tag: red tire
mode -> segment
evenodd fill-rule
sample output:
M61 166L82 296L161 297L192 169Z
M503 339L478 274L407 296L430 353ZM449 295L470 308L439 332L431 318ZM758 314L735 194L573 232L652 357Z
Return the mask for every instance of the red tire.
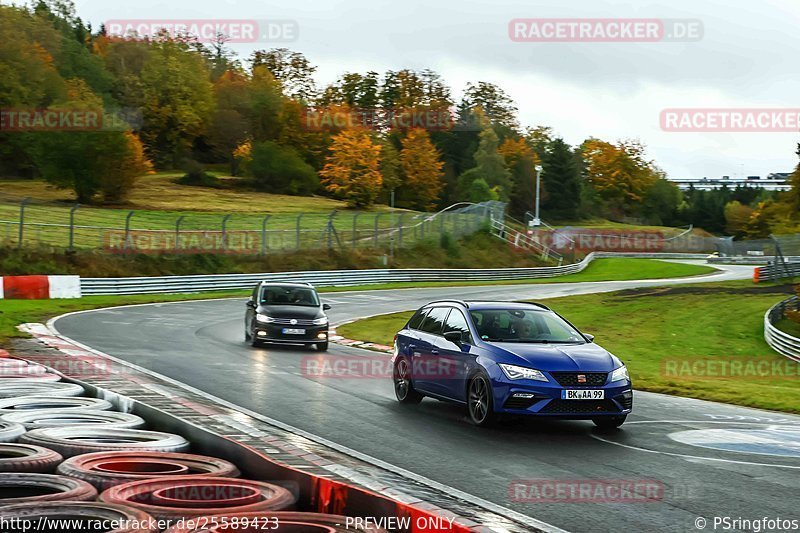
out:
M296 499L294 495L285 488L268 483L220 477L175 476L151 480L137 481L116 486L105 491L100 496L99 501L130 506L140 509L158 519L173 520L225 513L278 511L288 509L294 506ZM253 501L254 491L258 497Z
M43 447L24 444L12 443L4 443L0 445L0 472L5 473L51 473L63 460L61 455L53 451Z
M97 496L97 491L93 486L84 481L63 476L37 473L1 473L0 478L0 506L10 505L20 503L58 501L93 501Z
M58 469L58 473L87 481L101 491L124 483L180 475L223 477L237 478L240 474L236 466L227 461L206 456L189 454L156 452L118 451L93 453L72 457L61 464Z
M301 512L255 512L253 513L235 513L198 517L167 529L164 533L258 533L269 530L282 531L301 531L305 533L326 533L330 532L343 533L353 532L370 533L384 533L384 529L369 527L359 527L347 523L347 518L343 516Z
M47 503L31 503L6 506L2 510L2 518L6 521L19 523L27 520L35 524L40 520L82 520L86 522L93 521L106 521L122 525L123 527L103 532L106 533L155 533L159 531L152 517L139 510L116 505L93 502L51 502Z

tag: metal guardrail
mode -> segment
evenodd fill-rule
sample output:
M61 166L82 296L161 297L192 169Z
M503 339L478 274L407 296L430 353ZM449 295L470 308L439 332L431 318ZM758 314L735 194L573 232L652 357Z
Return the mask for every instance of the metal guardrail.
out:
M800 363L800 339L792 336L778 329L774 324L784 316L786 308L792 306L796 308L800 302L800 298L793 296L771 307L764 315L764 337L767 343L776 351L780 354L794 361Z
M555 267L510 268L504 269L386 269L318 271L182 276L112 278L81 278L81 290L83 295L137 294L160 293L180 293L227 290L249 289L262 280L273 281L307 282L319 287L332 286L347 286L402 282L517 280L552 277L579 272L585 269L598 254L590 253L581 262Z
M776 264L773 262L765 266L758 267L758 280L775 280L783 278L789 278L797 276L800 276L800 263L790 263Z
M266 273L117 278L81 278L81 290L83 295L96 295L166 293L185 293L211 291L249 289L262 280L274 281L307 282L319 287L334 286L349 286L401 282L444 282L510 280L519 280L554 277L583 271L594 259L613 257L630 257L660 259L706 259L702 254L592 252L579 262L561 266L493 269L386 269L278 272Z

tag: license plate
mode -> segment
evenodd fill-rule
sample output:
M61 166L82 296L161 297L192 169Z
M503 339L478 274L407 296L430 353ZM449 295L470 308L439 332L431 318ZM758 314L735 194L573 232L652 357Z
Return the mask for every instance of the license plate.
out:
M303 335L307 332L306 331L305 329L287 328L283 328L282 331L283 334L292 335Z
M561 391L561 398L568 400L600 400L604 399L604 390L576 389L567 389Z

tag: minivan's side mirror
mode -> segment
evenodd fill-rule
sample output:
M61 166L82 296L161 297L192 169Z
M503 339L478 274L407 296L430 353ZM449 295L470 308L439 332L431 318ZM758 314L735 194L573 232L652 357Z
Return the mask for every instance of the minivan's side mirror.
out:
M583 333L583 335L589 342L593 342L595 337L594 335L586 333Z
M322 309L327 311L331 309L331 305L326 303L325 302L322 306Z
M255 308L256 306L256 304L254 300L249 300L246 302L246 306L251 308Z
M463 333L460 331L449 331L444 334L444 338L460 347L462 343L463 337Z

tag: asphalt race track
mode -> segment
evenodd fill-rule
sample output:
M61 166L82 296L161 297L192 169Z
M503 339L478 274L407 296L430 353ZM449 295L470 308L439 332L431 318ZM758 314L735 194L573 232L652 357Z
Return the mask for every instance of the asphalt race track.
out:
M79 313L59 318L54 324L61 334L96 349L170 377L244 407L436 481L571 531L697 531L698 516L708 520L706 530L712 530L713 517L799 519L796 503L800 500L800 417L695 400L638 392L633 414L620 431L598 432L591 422L525 420L485 431L471 426L462 408L429 399L416 407L402 408L395 402L391 380L308 376L303 370L302 359L318 355L311 349L283 347L251 348L243 339L244 301L237 299L137 306ZM366 291L323 295L334 324L359 317L414 308L428 301L445 297L469 299L534 299L657 285L698 282L694 279ZM509 490L514 480L651 480L664 488L653 502L617 503L531 503L512 501L525 496ZM749 278L753 267L725 267L725 272L702 278L706 281ZM331 356L389 357L359 349L331 345Z

